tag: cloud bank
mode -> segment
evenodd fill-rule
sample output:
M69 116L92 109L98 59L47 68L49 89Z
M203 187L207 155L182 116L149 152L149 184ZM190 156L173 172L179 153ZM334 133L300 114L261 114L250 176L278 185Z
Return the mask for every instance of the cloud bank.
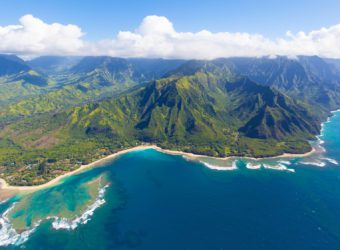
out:
M133 31L121 31L114 37L95 42L89 42L84 39L84 33L78 25L54 23L49 24L31 15L25 15L19 19L19 25L0 26L0 53L14 53L24 56L55 55L107 55L121 57L152 57L190 59L211 59L221 57L244 56L265 56L284 55L292 57L299 55L316 55L331 58L340 58L340 24L308 32L299 32L295 34L289 31L281 38L275 40L267 38L260 34L221 32L214 33L207 30L196 32L177 32L172 23L164 16L148 16L144 18L138 28Z

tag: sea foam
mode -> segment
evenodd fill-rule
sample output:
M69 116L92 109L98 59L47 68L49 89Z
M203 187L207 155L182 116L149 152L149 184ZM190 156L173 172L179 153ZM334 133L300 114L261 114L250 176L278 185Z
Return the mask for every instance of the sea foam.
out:
M95 202L87 208L87 210L81 215L71 220L66 218L52 217L48 217L48 219L53 219L52 225L54 229L58 230L61 229L73 230L80 224L85 224L89 221L95 210L105 203L106 202L104 198L105 191L108 186L109 185L105 185L104 187L99 190L99 193L97 198Z
M237 168L236 161L233 161L232 166L222 166L214 165L203 161L199 161L203 164L210 169L223 171L236 170Z
M0 226L1 224L0 233L0 246L16 245L20 245L27 241L29 237L36 229L40 224L42 219L35 223L33 227L20 233L17 232L13 227L8 217L9 212L13 209L16 203L13 203L11 207L4 212L0 218ZM80 224L85 224L89 221L95 210L105 203L104 195L106 188L110 185L106 185L99 190L98 196L95 202L87 208L85 212L81 215L72 220L64 218L60 218L55 216L47 217L46 220L53 219L52 225L54 229L58 230L61 229L73 230Z
M246 166L247 169L252 169L253 170L260 169L261 168L261 164L258 164L254 165L251 163L247 163Z
M301 161L298 163L305 165L311 165L320 167L324 167L326 164L326 163L318 161Z
M323 157L325 158L320 158L327 161L335 165L339 165L337 161L334 159Z
M276 165L272 166L274 165L263 164L263 167L267 169L277 170L282 171L295 172L295 169L287 168L285 165L281 164Z
M289 165L293 164L289 161L281 160L277 162L283 164L287 165Z
M15 230L9 220L8 215L10 211L14 208L15 204L14 202L11 207L4 212L0 218L0 226L1 224L0 233L0 246L16 245L20 245L28 240L30 234L34 232L35 230L39 225L41 221L38 221L32 228L19 233Z

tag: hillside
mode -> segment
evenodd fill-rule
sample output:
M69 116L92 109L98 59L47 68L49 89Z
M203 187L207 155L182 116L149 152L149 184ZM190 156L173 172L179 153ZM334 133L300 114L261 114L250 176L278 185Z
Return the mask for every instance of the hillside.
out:
M256 157L277 155L285 152L302 153L311 150L307 140L313 138L320 128L320 120L316 119L307 109L287 96L267 86L261 86L247 79L240 78L236 80L223 76L219 77L201 70L191 75L183 76L170 76L136 88L118 97L99 102L93 102L52 115L45 114L26 119L8 126L0 134L0 162L4 167L2 171L6 180L16 185L43 183L66 171L99 158L123 148L134 146L143 143L155 143L162 147L215 156L239 155ZM15 170L20 168L20 174Z
M302 56L295 59L290 59L286 57L278 57L273 59L269 58L238 58L220 59L220 63L225 64L232 68L235 74L247 77L263 85L270 86L279 90L293 97L298 98L303 101L311 103L316 106L320 105L327 110L333 110L340 106L340 72L334 67L318 57L312 57Z
M3 95L0 99L5 105L0 106L0 124L14 121L23 117L31 116L37 114L53 112L62 110L91 101L97 101L106 98L112 97L132 87L145 82L157 79L169 71L184 62L179 60L145 59L127 59L108 57L66 57L47 56L37 58L28 62L27 68L33 67L34 72L42 72L37 74L47 74L51 84L38 87L21 81L8 80L3 83Z
M61 58L37 58L35 63L31 62L29 67L35 64L39 69L30 68L29 72L39 74L48 74L49 84L34 91L42 93L31 97L24 97L0 108L0 122L3 128L0 134L0 170L8 182L19 185L43 183L62 173L121 149L144 143L151 143L167 148L214 156L251 156L260 157L277 155L285 152L294 153L303 153L311 149L308 140L314 139L320 130L320 123L326 119L330 110L339 108L339 75L336 68L318 57L302 57L293 60L285 57L271 58L233 58L210 60L198 60L128 59L105 57ZM4 82L4 86L38 86L20 81L16 83ZM42 67L45 61L52 64ZM19 73L10 77L16 77Z

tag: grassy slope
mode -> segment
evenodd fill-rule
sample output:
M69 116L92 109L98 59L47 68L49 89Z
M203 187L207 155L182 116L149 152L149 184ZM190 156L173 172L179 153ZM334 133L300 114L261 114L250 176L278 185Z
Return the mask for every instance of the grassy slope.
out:
M306 140L311 138L319 131L319 121L313 119L303 107L289 98L266 87L261 87L250 81L243 80L230 84L225 77L216 77L216 74L198 72L190 76L164 78L116 98L96 103L90 103L53 115L45 114L25 119L6 127L0 134L0 162L2 175L9 183L19 185L29 185L43 183L66 171L76 168L81 164L87 163L123 148L131 147L144 142L155 143L165 148L175 149L215 156L237 155L268 156L287 152L300 153L308 151L310 147ZM284 123L288 118L293 124ZM257 121L249 123L252 118Z

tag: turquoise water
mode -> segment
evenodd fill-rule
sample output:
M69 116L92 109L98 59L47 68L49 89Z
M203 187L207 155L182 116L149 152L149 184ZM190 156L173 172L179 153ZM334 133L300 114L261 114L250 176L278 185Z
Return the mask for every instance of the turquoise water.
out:
M102 166L66 179L60 185L28 195L14 198L0 205L1 220L0 245L8 249L145 249L340 249L340 165L336 162L340 162L340 112L336 112L329 122L325 123L321 139L324 143L316 147L318 152L311 156L303 158L270 159L258 161L246 159L232 159L225 161L203 158L198 161L188 160L180 156L167 155L153 150L136 151L124 155Z

